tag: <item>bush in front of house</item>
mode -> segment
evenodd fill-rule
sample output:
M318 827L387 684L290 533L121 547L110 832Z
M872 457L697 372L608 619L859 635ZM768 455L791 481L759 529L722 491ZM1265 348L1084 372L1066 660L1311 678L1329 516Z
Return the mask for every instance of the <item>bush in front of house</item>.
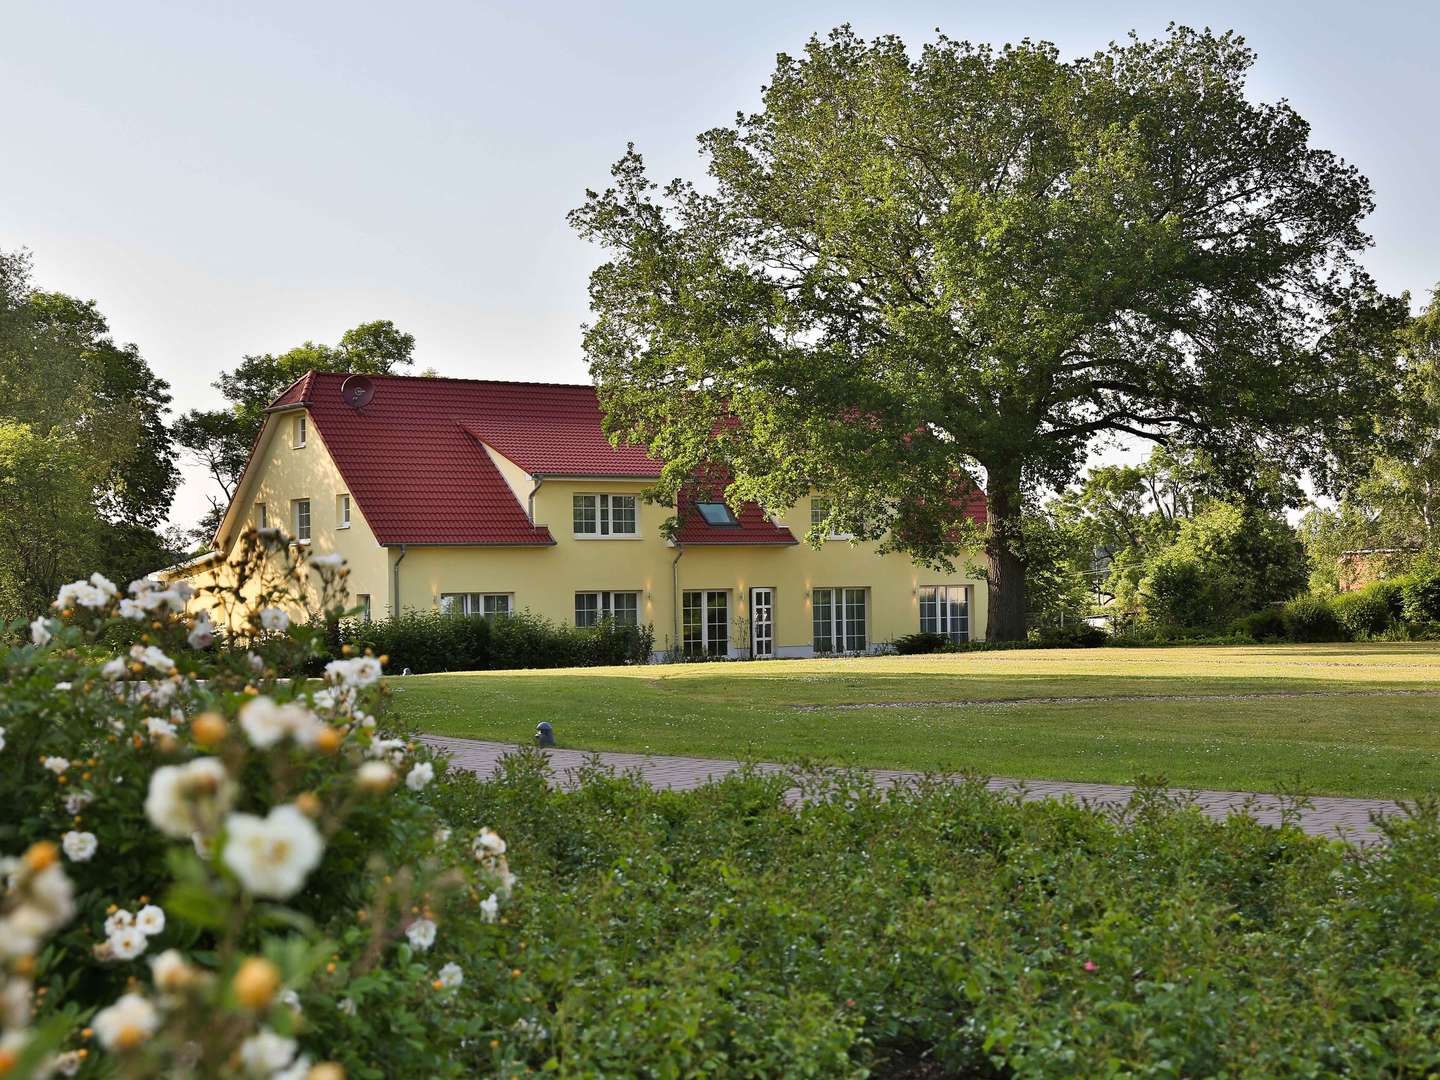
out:
M416 674L431 672L618 665L649 662L654 642L652 626L623 625L604 618L595 627L579 628L554 623L528 612L499 616L464 615L409 611L398 618L372 621L346 620L340 626L340 643L356 650L387 656L392 674L407 669Z
M1408 622L1420 626L1440 625L1440 572L1430 569L1415 572L1399 580L1402 617Z
M889 645L897 655L915 655L932 654L953 651L953 644L947 635L931 632L920 632L895 638Z
M1331 598L1316 594L1310 594L1288 601L1281 610L1287 638L1295 642L1330 642L1344 640L1347 636L1336 615Z
M1394 618L1391 597L1399 591L1385 582L1376 582L1361 589L1336 595L1331 601L1332 609L1338 622L1348 637L1355 640L1364 640L1381 635L1389 628Z

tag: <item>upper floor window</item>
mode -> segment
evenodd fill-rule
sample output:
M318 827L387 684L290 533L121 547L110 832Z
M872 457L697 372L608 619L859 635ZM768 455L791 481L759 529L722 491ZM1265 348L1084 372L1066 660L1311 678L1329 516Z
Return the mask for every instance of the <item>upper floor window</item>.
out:
M310 499L299 499L292 502L292 527L294 539L301 541L309 541L311 537L311 514Z
M829 499L821 497L812 497L810 504L810 523L812 528L823 526L831 514L833 507ZM836 531L832 529L826 533L826 539L854 539L853 534L848 532Z
M302 448L306 445L307 433L307 417L303 413L292 418L292 448Z
M268 524L267 507L265 503L255 503L255 519L256 527L260 529L265 529L269 527Z
M965 586L930 586L919 588L918 592L921 632L942 634L957 644L969 640L969 588Z
M337 529L349 529L351 522L351 500L349 494L339 494L337 498Z
M739 523L736 517L727 505L721 502L697 502L694 506L706 523L712 526L729 527L738 527Z
M440 612L448 614L481 615L485 616L508 615L513 612L513 594L505 593L442 593L440 597Z
M598 494L576 494L573 498L573 531L576 536L589 537L606 536L633 537L638 535L636 495Z
M618 624L638 625L639 593L633 592L581 592L575 594L575 626L587 627L596 625L601 619L608 618Z

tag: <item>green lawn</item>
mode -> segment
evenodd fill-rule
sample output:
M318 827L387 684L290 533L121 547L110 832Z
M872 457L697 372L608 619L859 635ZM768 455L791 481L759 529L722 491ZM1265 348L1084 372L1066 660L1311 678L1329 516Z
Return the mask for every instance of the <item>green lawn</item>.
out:
M1263 791L1285 788L1313 793L1408 798L1440 787L1440 643L1341 644L1337 645L1016 651L929 656L428 675L389 679L398 713L430 733L527 742L539 720L551 721L561 746L777 761L815 761L1030 778L1123 782L1159 775L1176 785Z

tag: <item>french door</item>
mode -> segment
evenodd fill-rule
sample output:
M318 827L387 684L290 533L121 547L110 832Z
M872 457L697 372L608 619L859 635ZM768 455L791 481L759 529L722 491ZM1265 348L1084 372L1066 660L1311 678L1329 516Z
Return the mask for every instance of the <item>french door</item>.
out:
M773 617L774 600L772 588L757 588L750 589L751 651L751 657L755 659L770 658L774 656L774 640Z

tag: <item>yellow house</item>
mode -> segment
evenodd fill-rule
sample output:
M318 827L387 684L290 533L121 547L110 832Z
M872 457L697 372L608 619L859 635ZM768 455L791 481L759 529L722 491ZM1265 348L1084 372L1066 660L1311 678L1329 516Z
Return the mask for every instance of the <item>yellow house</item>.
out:
M660 470L641 447L609 445L592 386L427 378L309 373L276 399L217 535L214 552L168 573L200 585L216 578L247 526L278 528L316 552L339 552L349 562L351 596L369 618L409 611L532 612L558 622L587 626L604 617L654 625L657 652L760 658L874 651L898 637L925 629L962 641L983 636L987 591L972 567L962 565L952 574L937 573L896 554L878 555L875 544L832 535L818 549L801 541L827 511L818 497L780 512L686 498L678 508L647 503L641 496ZM673 515L678 525L667 539L661 525ZM969 510L983 520L983 496Z

